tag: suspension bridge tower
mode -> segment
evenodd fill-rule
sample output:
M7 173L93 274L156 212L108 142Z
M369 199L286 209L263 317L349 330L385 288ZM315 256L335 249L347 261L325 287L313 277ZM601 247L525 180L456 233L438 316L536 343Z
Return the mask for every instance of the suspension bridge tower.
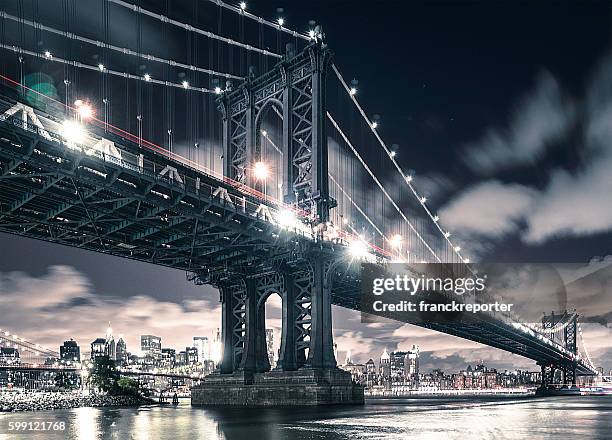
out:
M565 310L559 313L551 312L550 315L543 315L542 320L542 328L545 333L549 334L552 340L557 342L563 346L568 352L572 354L573 360L569 362L540 362L541 372L541 386L537 393L542 394L549 394L557 392L558 388L570 392L574 391L578 393L576 378L578 348L577 341L577 328L578 316L575 311L572 313Z
M327 243L321 240L310 242L296 240L292 250L278 253L271 247L265 265L251 263L242 259L228 264L225 271L212 275L200 274L200 281L217 287L220 292L222 307L222 337L223 355L218 372L207 377L201 385L192 389L192 405L283 405L362 404L364 397L362 387L352 383L350 373L337 368L333 349L331 303L331 286L338 257ZM297 55L289 44L285 56L272 70L258 77L252 72L244 82L235 86L229 83L218 102L223 119L223 143L224 177L260 190L253 166L261 160L260 129L263 118L269 110L282 116L282 184L284 202L309 215L314 229L322 232L335 202L330 198L328 188L328 152L325 128L326 118L325 87L326 77L332 54L322 40L322 34L318 28L316 40ZM265 332L265 302L272 293L282 297L282 330L279 360L275 369L271 370L267 352Z

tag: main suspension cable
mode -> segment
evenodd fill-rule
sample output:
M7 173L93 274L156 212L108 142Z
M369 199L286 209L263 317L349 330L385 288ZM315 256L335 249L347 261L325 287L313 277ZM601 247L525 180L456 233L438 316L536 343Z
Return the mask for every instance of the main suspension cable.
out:
M412 177L405 174L397 162L394 156L378 133L372 121L368 118L363 109L355 97L347 83L339 71L336 65L332 63L332 69L351 99L362 116L365 120L381 146L384 150L401 176L404 181L442 235L462 262L467 263L470 261L461 255L459 247L454 245L450 239L450 234L442 229L439 223L439 218L430 211L426 204L426 198L419 195L412 183Z
M31 27L49 32L63 37L93 45L102 48L106 48L126 55L135 56L147 60L166 64L173 67L178 67L193 71L226 78L240 80L245 78L232 74L213 70L192 65L185 64L177 61L161 58L153 55L141 53L127 48L113 45L100 41L77 35L73 33L67 33L49 26L44 25L35 21L27 20L22 20L14 16L3 11L0 11L0 16L9 20L21 22L26 25Z
M270 21L249 12L242 8L231 5L220 0L207 0L212 3L229 10L254 20L261 24L263 24L280 31L288 34L294 37L309 41L311 38L309 35L301 33L285 27L277 22ZM111 1L121 1L119 0L108 0Z
M43 54L28 50L17 46L13 46L1 43L0 48L12 51L18 54L23 54L43 59L52 62L57 62L66 65L100 72L100 73L152 83L160 85L165 85L183 89L198 91L204 93L216 94L216 91L203 87L197 87L190 85L158 80L149 76L143 77L125 72L122 72L106 68L102 71L99 66L87 64L77 61L69 60L54 56L50 54L48 55Z
M442 262L438 256L412 224L381 183L361 156L329 112L327 112L327 117L357 158L380 189L409 227L438 262Z
M164 23L169 23L175 26L180 27L190 32L194 32L201 35L232 45L240 47L246 50L257 52L267 56L271 56L277 58L282 58L282 56L273 52L247 44L236 41L230 38L224 37L216 34L170 18L164 15L155 13L142 8L142 7L119 0L105 0L122 7L148 16L158 20Z

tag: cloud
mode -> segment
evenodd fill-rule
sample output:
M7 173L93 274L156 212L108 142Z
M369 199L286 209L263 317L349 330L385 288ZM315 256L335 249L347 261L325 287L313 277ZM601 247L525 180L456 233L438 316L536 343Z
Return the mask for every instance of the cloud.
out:
M471 169L480 174L489 175L499 170L519 165L534 163L545 151L548 146L564 136L572 125L575 113L574 108L570 101L564 97L558 82L547 72L543 72L537 80L535 89L520 101L507 128L490 128L479 141L467 148L463 159Z
M563 138L576 124L580 124L582 138L565 140L581 144L573 169L557 168L542 176L547 182L539 189L516 184L503 184L493 179L482 182L463 191L443 207L440 215L444 224L461 233L495 239L499 239L513 233L520 233L523 241L530 244L541 244L551 239L565 237L579 237L612 231L612 203L606 203L612 193L612 180L610 172L612 168L612 88L609 79L612 75L612 57L608 57L595 71L587 87L584 101L574 105L562 92L557 82L548 74L542 75L532 96L523 99L508 130L490 129L478 143L467 148L468 163L474 170L489 174L507 167L533 163L541 157L550 143Z
M582 165L574 174L563 170L557 170L552 173L546 188L542 191L534 205L535 209L528 217L528 228L524 237L527 242L540 243L553 237L566 236L581 236L612 231L612 205L609 201L612 193L612 179L611 175L612 165L612 90L609 79L612 74L612 58L608 58L597 69L588 89L584 115L585 134Z
M460 231L462 235L477 235L494 238L500 238L517 230L520 221L532 206L536 192L532 189L518 184L505 184L496 180L492 180L477 184L467 189L442 208L439 215L443 224L453 230Z
M178 348L191 345L193 336L212 336L220 324L220 308L216 297L208 299L187 299L179 303L158 300L149 296L141 295L123 298L95 295L91 284L84 274L69 266L50 266L46 274L36 278L21 272L0 273L0 310L11 312L2 315L2 326L10 331L56 351L60 343L69 338L77 340L83 353L88 351L90 342L97 337L104 336L109 320L116 335L124 334L129 351L139 353L140 334L154 334L162 336L163 345Z
M579 279L587 276L602 269L608 268L612 266L612 255L608 255L604 257L594 257L586 264L569 264L557 265L559 273L564 283L568 284Z
M491 180L479 183L461 192L441 209L439 214L443 225L466 236L473 235L495 239L501 239L508 235L522 231L522 238L526 243L539 244L554 238L570 236L577 237L612 231L612 203L605 203L612 193L612 180L609 173L612 168L612 157L601 157L575 176L564 170L557 170L551 176L548 184L542 191L519 184L504 184L496 180Z
M612 203L605 203L610 200L612 192L612 160L606 158L593 163L585 170L577 175L572 175L564 170L558 170L552 175L549 183L545 190L540 193L533 204L533 210L529 212L526 219L528 227L523 237L526 242L535 243L541 243L551 238L565 236L583 236L612 230Z

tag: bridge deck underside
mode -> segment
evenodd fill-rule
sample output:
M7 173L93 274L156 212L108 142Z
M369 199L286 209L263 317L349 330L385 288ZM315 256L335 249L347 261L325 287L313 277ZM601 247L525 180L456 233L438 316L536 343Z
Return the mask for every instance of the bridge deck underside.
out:
M0 231L185 270L219 270L259 263L269 258L271 254L287 252L299 239L250 212L213 194L220 186L236 193L235 189L219 180L202 174L199 193L188 190L167 176L160 176L99 159L50 141L3 120L0 125Z

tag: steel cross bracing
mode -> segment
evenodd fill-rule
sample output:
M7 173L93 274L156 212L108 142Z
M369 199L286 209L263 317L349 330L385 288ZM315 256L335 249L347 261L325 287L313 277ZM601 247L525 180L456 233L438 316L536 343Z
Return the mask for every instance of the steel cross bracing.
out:
M225 176L256 188L258 183L249 173L249 167L261 158L260 127L264 115L273 107L282 114L283 124L283 180L284 200L310 212L320 222L327 222L329 209L335 206L328 193L327 162L327 141L325 133L325 78L332 56L329 49L318 40L296 55L289 44L285 58L270 71L256 78L252 72L246 81L235 87L229 81L223 96L218 100L223 119L224 169Z

